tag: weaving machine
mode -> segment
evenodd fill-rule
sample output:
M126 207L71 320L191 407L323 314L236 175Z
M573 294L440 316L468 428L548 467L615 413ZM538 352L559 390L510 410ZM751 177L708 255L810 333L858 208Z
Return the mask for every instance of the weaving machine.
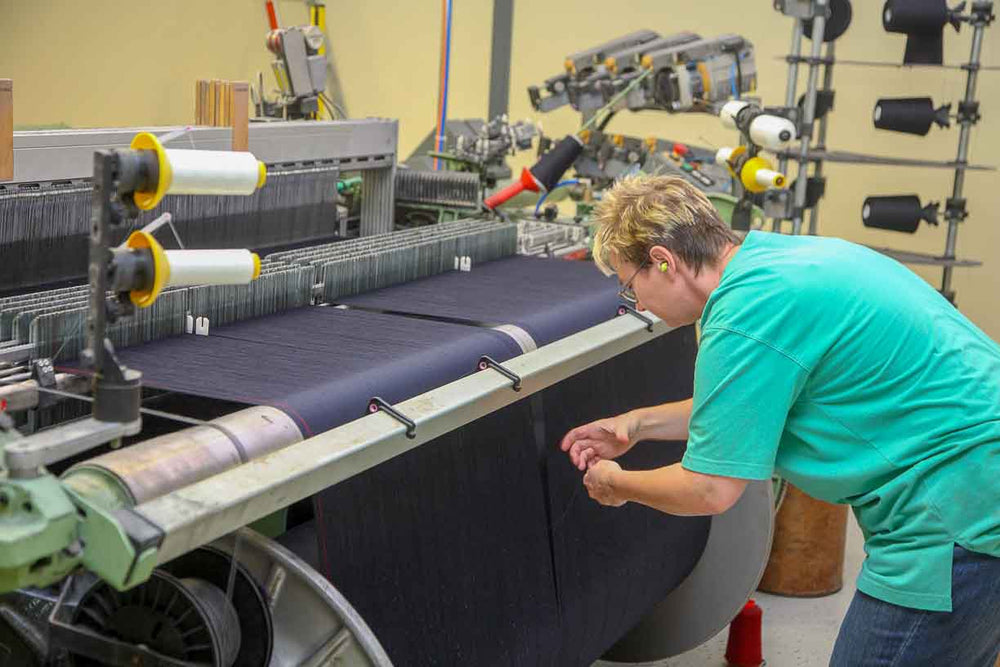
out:
M23 142L15 156L15 193L33 190L32 207L0 217L4 261L40 261L51 247L76 260L72 224L39 240L37 213L62 206L90 238L90 284L39 291L23 272L4 282L1 397L8 410L41 412L48 401L91 387L92 416L25 435L0 411L5 473L0 479L0 591L0 646L23 664L152 664L261 665L390 664L589 664L599 657L631 663L675 655L708 639L729 622L757 584L770 543L770 489L752 484L739 504L720 517L670 517L637 505L609 511L588 500L578 473L555 446L568 427L631 407L689 397L696 341L691 327L671 331L662 321L618 305L616 284L586 263L518 257L518 225L483 216L392 232L395 126L390 120L252 126L250 152L267 165L267 182L237 204L235 189L209 196L204 186L161 198L185 244L202 248L245 246L262 256L246 276L235 254L228 280L193 285L181 273L160 279L162 264L182 268L180 250L158 248L143 213L136 222L117 208L158 187L151 145L117 140L62 149L56 165L29 168L34 154ZM297 205L266 189L349 169L363 171L361 237L336 241L335 181L310 185L318 195ZM624 458L625 467L654 467L680 460L684 443L640 443ZM161 145L212 148L226 130L195 129ZM270 539L242 527L281 515L291 505L301 511ZM71 158L89 153L90 164L118 164L109 173L97 167L93 182L55 183L85 176ZM83 274L65 265L45 278L71 281ZM85 191L73 214L63 186ZM183 333L192 322L210 321L206 336ZM462 198L466 184L448 182L440 190ZM408 184L410 196L435 190L434 183ZM166 419L187 424L151 437ZM146 242L117 246L125 232Z

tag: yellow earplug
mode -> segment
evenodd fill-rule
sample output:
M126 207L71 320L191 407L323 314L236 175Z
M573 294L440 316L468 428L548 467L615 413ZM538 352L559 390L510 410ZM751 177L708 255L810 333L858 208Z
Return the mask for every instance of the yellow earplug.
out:
M661 262L660 267L659 266L661 272L667 272L669 269L669 263L664 261L665 262Z

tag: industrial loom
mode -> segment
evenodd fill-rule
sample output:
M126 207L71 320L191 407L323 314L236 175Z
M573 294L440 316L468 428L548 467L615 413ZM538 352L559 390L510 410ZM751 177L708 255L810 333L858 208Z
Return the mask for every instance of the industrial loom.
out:
M769 484L753 483L736 506L719 517L672 517L635 504L612 510L593 503L557 442L573 426L636 407L691 397L696 340L692 326L673 330L655 317L618 303L617 284L590 263L520 256L519 225L476 210L482 198L475 176L396 171L394 120L251 124L248 153L226 155L227 128L67 131L15 134L15 182L0 186L0 398L4 470L0 481L0 650L17 664L294 665L363 664L588 665L599 658L628 663L665 658L695 647L725 627L754 589L767 559L772 519ZM393 211L398 200L456 210L453 221L393 231ZM683 443L640 443L621 460L625 468L653 468L681 460ZM337 203L338 181L355 171L361 176L359 236L348 237Z

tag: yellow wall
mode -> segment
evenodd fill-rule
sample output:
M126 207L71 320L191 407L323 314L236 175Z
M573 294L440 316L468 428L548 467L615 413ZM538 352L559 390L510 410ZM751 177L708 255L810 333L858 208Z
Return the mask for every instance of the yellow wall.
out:
M192 121L195 78L251 79L260 69L270 78L263 38L267 28L263 0L90 0L1 0L0 76L15 78L15 124L66 123L73 126L92 126L183 123ZM767 103L783 103L786 67L780 59L790 42L791 22L770 8L769 0L634 0L612 3L589 0L517 0L511 80L511 114L516 118L532 117L525 88L557 73L565 54L642 27L666 33L687 29L707 35L737 31L756 43L761 94ZM436 0L328 0L328 28L350 113L355 116L388 116L400 118L400 152L405 156L433 126L435 120L441 3ZM828 138L830 148L914 157L954 159L958 131L933 129L927 139L874 131L869 118L879 96L931 95L936 103L960 100L964 87L963 73L955 70L866 69L841 66L833 75L837 98ZM820 232L854 241L934 253L944 250L944 228L923 228L913 236L866 230L860 222L861 201L869 194L920 194L923 200L943 201L950 193L951 177L944 171L880 167L828 165L828 191L820 211ZM970 215L959 236L959 254L984 260L984 268L957 270L954 283L961 309L996 339L1000 339L1000 179L996 173L968 173L966 184ZM492 1L455 0L450 117L483 117L487 104ZM841 58L901 61L904 37L883 32L880 21L881 0L854 0L854 24L836 46ZM735 137L711 117L646 114L617 117L610 128L639 136L651 135L718 146L731 143ZM981 74L980 95L985 118L973 132L971 160L997 163L1000 117L1000 71ZM558 136L573 130L579 117L566 108L541 117L546 134ZM968 55L969 30L946 34L946 62L960 62ZM302 1L277 2L283 25L306 23L308 13ZM984 64L999 65L997 24L986 33ZM920 270L920 274L937 284L939 270Z

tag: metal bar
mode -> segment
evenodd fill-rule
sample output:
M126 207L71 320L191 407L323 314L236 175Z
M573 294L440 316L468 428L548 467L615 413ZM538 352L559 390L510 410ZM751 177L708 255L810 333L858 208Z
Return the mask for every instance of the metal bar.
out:
M111 203L116 197L119 156L106 150L92 154L93 190L91 212L91 227L89 237L89 256L88 265L89 281L87 321L85 334L86 348L80 358L95 372L97 381L106 368L107 351L105 347L107 316L106 296L109 284L109 266L110 256L109 227L111 223Z
M36 346L34 343L26 343L0 348L0 363L16 363L29 360L35 350Z
M29 379L24 381L0 387L0 404L6 403L6 410L12 412L26 410L36 407L39 402L39 386L36 380ZM61 373L56 375L56 387L60 390L73 392L75 394L86 390L89 385L89 379L83 376Z
M826 45L826 62L824 66L823 91L830 91L832 86L833 67L835 58L835 42L831 41ZM828 109L819 122L816 149L825 151L825 145L829 115L832 110ZM811 208L808 230L808 235L816 235L818 231L818 203ZM814 175L817 179L822 177L823 169L823 161L817 161L814 168Z
M128 148L134 136L142 130L158 134L180 133L164 145L168 148L229 151L232 146L232 127L199 127L167 126L111 129L27 131L14 133L14 182L33 182L90 178L92 174L94 151L105 149ZM290 121L249 124L249 150L260 160L268 164L290 163L331 159L352 160L352 169L364 170L383 167L384 163L375 164L363 159L375 156L386 156L392 164L397 151L398 121L391 119L359 119L331 121Z
M951 258L923 253L893 249L884 247L868 246L870 248L895 259L900 262L905 264L938 266L947 267L974 267L983 265L981 261L972 259Z
M55 428L49 429L35 435L23 438L12 444L7 445L4 451L5 464L13 477L33 476L39 467L79 454L92 448L123 436L133 435L141 431L141 420L129 423L105 422L89 417Z
M902 166L922 168L936 168L954 170L960 165L954 161L943 161L882 156L846 151L830 151L814 148L809 151L806 157L807 161L814 162L822 161L836 163L889 166ZM977 164L965 164L963 167L965 171L997 171L996 166ZM800 161L800 154L789 151L782 151L777 154L793 161Z
M826 19L827 0L815 0L816 11L813 21L811 39L811 55L814 60L809 65L808 79L803 112L800 124L801 132L799 152L800 159L795 187L792 216L792 232L795 236L801 233L803 211L807 190L809 165L807 159L812 137L812 130L815 114L819 65L816 61L821 55Z
M982 21L975 22L970 54L964 102L969 104L975 101L975 96L983 37L986 24ZM970 133L974 121L966 116L961 122L954 180L952 199L961 199L964 186L964 179L968 154ZM944 258L954 258L956 250L958 226L961 220L955 216L948 216L948 226ZM942 273L941 292L949 299L953 299L951 286L953 266L943 267Z
M375 413L364 417L198 483L137 506L134 511L163 530L165 536L157 557L161 564L251 522L530 395L670 331L666 324L656 318L652 335L636 318L618 317L508 361L505 365L522 379L521 393L511 392L509 379L489 370L473 374L394 406L417 422L416 438L407 439L404 427L387 414Z
M802 20L793 17L793 35L789 54L791 58L788 63L788 75L786 85L785 107L792 110L796 104L796 100L799 66L798 57L800 59L803 35L803 29ZM779 173L787 174L788 161L787 157L779 157ZM782 232L782 218L775 218L772 223L772 229L776 232Z
M509 88L514 0L494 0L491 51L491 71L487 121L508 113L509 103Z

